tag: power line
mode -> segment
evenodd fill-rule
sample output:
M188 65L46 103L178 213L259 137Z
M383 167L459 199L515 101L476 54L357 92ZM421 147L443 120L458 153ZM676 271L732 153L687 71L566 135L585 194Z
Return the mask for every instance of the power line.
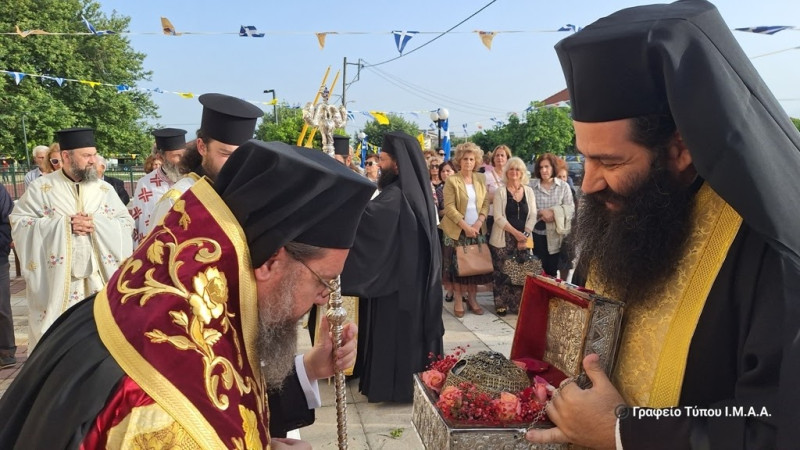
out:
M488 113L506 113L502 110L489 107L484 105L461 100L421 86L416 85L398 77L394 76L379 69L373 68L377 75L392 83L394 79L394 85L401 84L409 89L404 90L420 98L426 99L435 98L439 101L449 105L452 104L458 105L475 110L481 110ZM429 97L424 97L418 93L425 93Z
M445 31L441 33L435 37L421 45L406 53L382 62L376 64L365 66L366 67L373 67L382 65L396 60L405 56L409 55L435 41L443 36L447 34L451 31L464 23L497 1L498 0L493 0L475 12L452 27Z

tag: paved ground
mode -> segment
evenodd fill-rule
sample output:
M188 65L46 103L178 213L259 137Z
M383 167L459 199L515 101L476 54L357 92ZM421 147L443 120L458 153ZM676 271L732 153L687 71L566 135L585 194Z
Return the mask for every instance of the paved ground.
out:
M423 449L422 445L411 423L412 404L368 403L365 397L358 392L358 380L350 380L348 384L347 404L349 449ZM463 319L457 319L452 313L452 303L445 303L443 318L446 331L444 338L444 351L449 351L457 346L468 346L469 353L490 349L509 355L516 321L514 314L501 319L494 314L491 292L483 292L478 294L478 300L487 313L482 316L476 316L468 311ZM27 303L25 299L25 284L22 278L16 276L12 253L11 270L12 311L14 315L18 365L0 370L0 397L4 393L26 360L27 342ZM317 410L316 423L299 431L299 436L312 444L314 449L336 449L337 443L335 398L333 384L324 382L319 383L324 405ZM299 333L298 347L301 352L310 347L308 333L304 331Z

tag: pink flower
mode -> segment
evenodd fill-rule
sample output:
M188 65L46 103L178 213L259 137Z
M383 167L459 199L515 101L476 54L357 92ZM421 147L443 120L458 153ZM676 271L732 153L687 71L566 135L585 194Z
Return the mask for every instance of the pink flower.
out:
M548 401L548 394L546 386L542 384L535 384L534 389L534 396L537 403L544 404Z
M521 413L521 407L519 399L516 395L505 392L501 392L499 398L494 401L497 412L497 418L501 421L512 421Z
M431 369L422 373L421 377L426 386L431 389L437 393L439 393L445 381L445 375L441 372L435 369Z
M454 386L448 386L443 389L440 395L437 405L440 410L449 412L453 408L457 408L461 407L462 401L462 394L461 390Z
M514 364L521 369L527 371L527 366L525 362L517 360L512 360L513 365Z

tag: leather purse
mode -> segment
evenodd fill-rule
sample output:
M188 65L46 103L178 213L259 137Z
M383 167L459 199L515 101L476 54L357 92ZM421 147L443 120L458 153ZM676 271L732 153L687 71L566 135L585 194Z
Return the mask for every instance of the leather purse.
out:
M463 277L477 275L489 274L493 272L493 267L491 255L488 246L485 242L479 242L478 244L462 245L455 246L456 260L456 267L458 276Z

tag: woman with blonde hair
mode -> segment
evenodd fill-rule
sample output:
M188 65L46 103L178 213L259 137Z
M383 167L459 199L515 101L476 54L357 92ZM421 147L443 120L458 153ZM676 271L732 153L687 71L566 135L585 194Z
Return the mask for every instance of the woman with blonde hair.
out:
M512 154L510 148L504 144L496 146L491 155L490 164L485 171L487 189L487 193L489 201L489 211L487 217L487 233L491 234L494 218L493 205L495 193L498 189L503 187L503 181L504 167L508 160L512 159Z
M532 188L528 186L529 179L524 161L517 157L512 157L506 164L502 175L503 187L496 192L494 199L495 222L491 232L490 242L495 270L493 280L494 301L497 315L505 316L508 312L518 315L523 286L512 285L502 269L507 259L517 257L519 252L527 252L527 243L535 224L537 215L535 195Z
M46 156L45 167L44 173L51 173L62 168L62 162L60 146L57 142L50 145L50 146Z
M482 161L483 151L475 143L467 142L457 145L453 163L459 168L458 172L446 179L444 190L444 214L440 226L444 235L443 269L446 281L451 281L455 295L454 312L455 317L464 317L463 297L465 293L470 311L481 316L484 312L477 302L477 285L491 282L491 274L467 276L463 277L458 276L456 264L455 247L480 243L479 239L483 239L484 225L488 212L489 206L484 175L477 172L478 163Z

